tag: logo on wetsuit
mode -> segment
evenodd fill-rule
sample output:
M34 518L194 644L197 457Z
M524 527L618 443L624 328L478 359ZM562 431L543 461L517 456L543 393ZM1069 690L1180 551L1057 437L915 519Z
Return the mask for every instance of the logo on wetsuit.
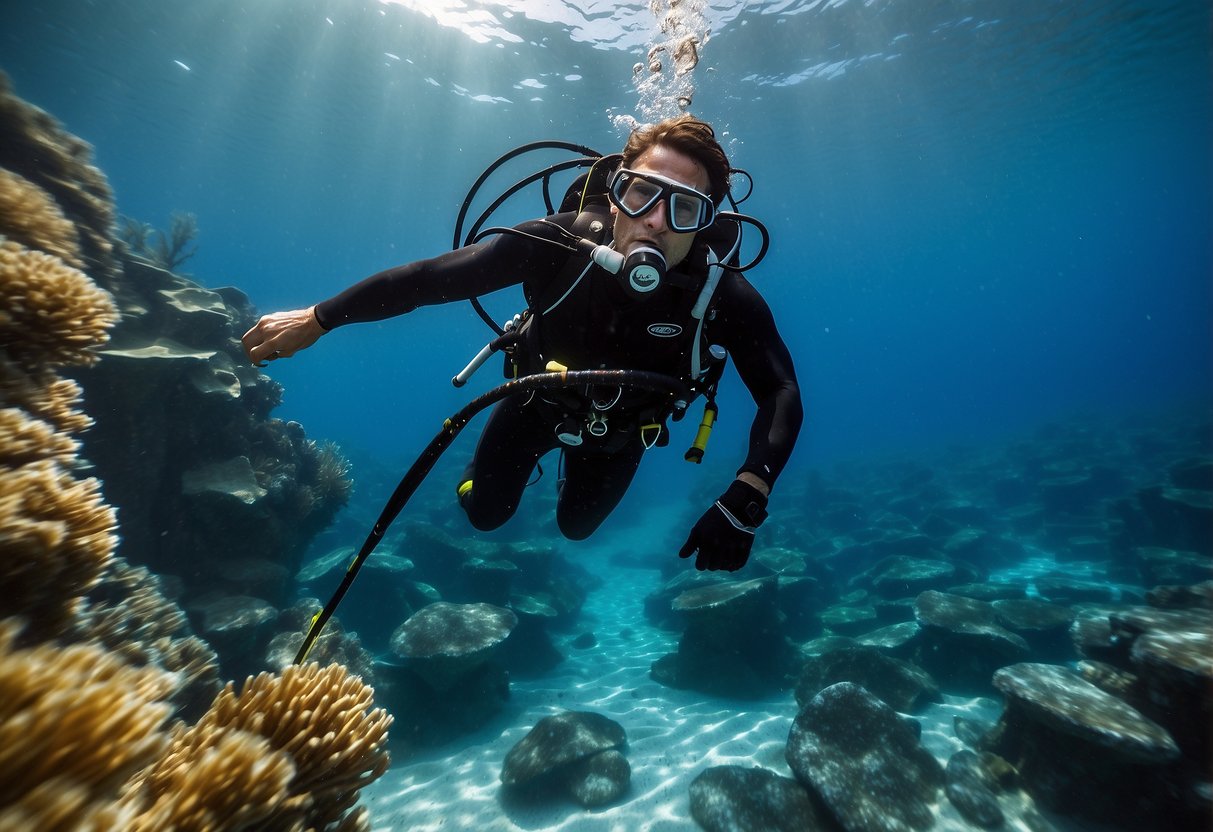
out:
M674 337L680 334L684 330L680 325L665 323L655 323L647 326L647 331L653 336L665 338Z

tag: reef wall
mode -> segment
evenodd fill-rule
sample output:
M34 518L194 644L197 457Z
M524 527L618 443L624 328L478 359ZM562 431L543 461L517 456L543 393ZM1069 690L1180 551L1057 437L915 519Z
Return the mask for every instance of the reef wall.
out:
M109 334L149 332L123 323L148 321L154 305L130 306L174 281L169 275L156 287L110 237L114 210L103 175L91 166L89 146L64 131L52 117L15 97L0 75L0 591L6 601L0 625L0 830L65 828L178 829L369 829L366 811L355 806L360 788L386 771L388 714L371 706L373 690L339 665L293 667L222 688L218 655L196 635L182 606L168 596L160 576L118 554L119 539L146 540L137 523L146 516L108 502L111 485L87 473L108 473L90 458L99 442L123 442L129 453L137 435L109 429L108 420L128 417L128 430L140 427L114 400L101 426L82 411L82 387L69 373L96 381L104 364L127 361ZM322 456L295 428L253 427L245 448L268 444L300 468ZM144 407L166 393L162 384L182 387L193 365L172 381L172 373L136 366L108 377L151 391ZM213 561L215 538L170 538L182 556ZM192 574L174 582L188 604L208 590ZM176 491L193 496L206 489L183 475ZM172 475L146 467L163 489ZM315 506L289 517L325 517ZM111 487L122 495L121 475Z

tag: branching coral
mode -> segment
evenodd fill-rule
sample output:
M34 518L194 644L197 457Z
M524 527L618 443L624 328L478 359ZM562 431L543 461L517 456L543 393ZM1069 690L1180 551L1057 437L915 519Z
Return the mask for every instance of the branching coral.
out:
M196 254L196 246L191 247L198 234L197 217L191 213L175 212L171 215L168 234L140 221L124 216L119 235L131 253L169 272L173 272Z
M14 468L25 464L49 459L68 464L79 450L79 443L69 435L57 431L54 426L44 421L32 418L26 411L15 407L0 408L0 467Z
M269 742L260 736L239 730L224 731L213 737L202 738L195 731L178 731L170 751L134 783L125 801L138 814L129 828L134 832L156 832L167 828L183 832L208 832L219 829L228 830L299 828L312 799L306 794L291 794L290 785L297 771L290 755L272 749Z
M359 789L383 774L390 762L384 745L391 718L382 709L369 710L373 691L338 665L321 668L314 664L288 668L279 676L264 673L248 680L239 695L229 683L197 725L176 730L168 753L133 784L126 800L144 816L155 818L155 824L135 828L240 829L253 825L263 830L361 828L356 817L349 814ZM208 785L219 782L229 794L217 795ZM209 768L221 781L200 776ZM193 825L198 818L209 818L211 825ZM227 756L215 754L215 749L227 749Z
M10 468L0 468L0 582L8 609L19 612L30 620L30 637L47 638L62 632L79 606L80 598L94 585L110 559L116 543L116 519L114 511L102 500L96 479L76 481L57 464L48 460Z
M338 446L332 442L315 443L308 441L317 454L314 488L323 504L334 507L344 506L348 501L353 489L353 483L349 476L350 466L348 460L342 455Z
M132 567L116 556L111 562L98 585L89 595L75 622L74 637L102 644L134 666L153 665L177 674L179 683L171 701L178 707L177 715L192 719L202 712L222 686L215 651L205 642L191 634L185 614L179 606L163 595L159 578L143 567Z
M79 268L83 265L75 226L64 215L52 198L40 188L17 174L0 168L0 231L23 245L58 257L71 266Z
M0 828L85 828L84 819L103 813L114 818L113 799L124 781L158 757L168 741L162 727L171 707L162 701L174 686L172 676L156 669L132 669L100 647L80 645L62 648L48 644L25 650L14 649L19 625L11 620L0 622ZM46 821L71 816L75 822L58 826Z
M41 370L31 373L4 356L0 356L0 401L24 409L32 415L49 423L63 433L79 433L92 425L93 420L78 408L82 397L81 386L74 380L63 378L48 370Z
M0 243L0 323L0 344L10 356L30 367L93 363L97 359L91 349L108 341L108 330L118 320L117 310L110 295L98 287L85 275L54 256L27 249L10 240Z

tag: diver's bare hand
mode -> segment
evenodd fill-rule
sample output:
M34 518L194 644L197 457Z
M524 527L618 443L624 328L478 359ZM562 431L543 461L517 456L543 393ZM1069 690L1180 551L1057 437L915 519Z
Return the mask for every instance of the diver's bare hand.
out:
M315 306L304 309L272 313L264 316L241 338L246 355L254 365L265 367L265 363L283 357L289 357L315 343L326 331L320 324L315 315Z

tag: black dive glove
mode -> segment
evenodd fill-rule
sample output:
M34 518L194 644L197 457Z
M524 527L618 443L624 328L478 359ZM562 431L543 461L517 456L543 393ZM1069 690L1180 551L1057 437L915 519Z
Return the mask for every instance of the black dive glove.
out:
M766 507L768 499L755 488L740 480L734 480L727 490L697 521L679 553L680 558L688 558L698 550L696 565L697 570L718 570L737 571L747 562L753 542L755 530L767 517Z

